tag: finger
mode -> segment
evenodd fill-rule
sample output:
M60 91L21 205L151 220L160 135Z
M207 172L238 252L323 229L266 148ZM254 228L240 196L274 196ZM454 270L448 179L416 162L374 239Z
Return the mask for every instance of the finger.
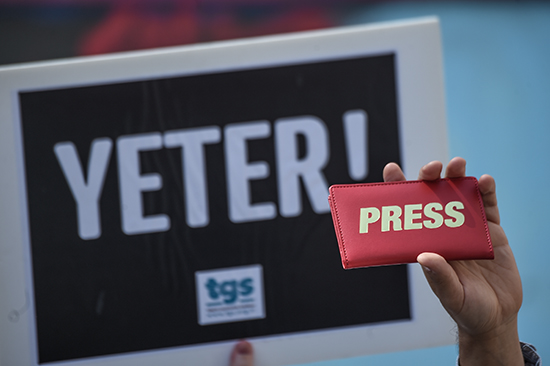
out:
M421 180L434 180L440 178L441 173L442 169L443 166L441 162L437 161L433 161L425 165L420 169L418 179Z
M422 253L417 257L417 261L421 264L426 278L432 290L439 299L442 304L451 315L459 313L463 303L464 296L463 287L454 270L446 260L440 255L433 253Z
M460 157L456 157L452 159L451 159L446 168L445 176L449 178L454 178L461 177L465 176L466 168L466 160Z
M489 175L482 175L479 180L478 183L484 206L487 220L495 223L500 225L500 219L498 207L497 203L496 188L496 184L494 178Z
M254 366L253 357L253 349L252 345L248 342L243 340L237 343L233 349L230 360L230 366Z
M398 164L394 163L388 163L384 168L383 172L383 176L384 182L402 181L406 180L406 179L401 169Z

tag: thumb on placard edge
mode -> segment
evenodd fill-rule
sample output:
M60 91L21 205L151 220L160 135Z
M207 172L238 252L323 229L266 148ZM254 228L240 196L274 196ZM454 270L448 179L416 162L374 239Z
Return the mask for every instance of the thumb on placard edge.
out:
M245 340L240 340L234 347L230 359L230 366L254 366L254 354L252 344Z

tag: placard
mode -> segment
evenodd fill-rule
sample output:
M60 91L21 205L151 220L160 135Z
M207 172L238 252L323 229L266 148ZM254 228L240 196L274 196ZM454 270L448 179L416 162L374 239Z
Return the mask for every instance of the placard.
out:
M438 25L434 18L415 21L339 29L11 67L0 70L0 107L2 190L0 310L7 316L0 320L0 363L8 365L136 365L225 364L234 340L245 338L255 343L258 365L278 365L451 343L451 324L415 268L404 265L346 271L342 269L327 200L330 184L381 181L382 166L391 161L400 163L409 177L426 161L446 158L442 73Z

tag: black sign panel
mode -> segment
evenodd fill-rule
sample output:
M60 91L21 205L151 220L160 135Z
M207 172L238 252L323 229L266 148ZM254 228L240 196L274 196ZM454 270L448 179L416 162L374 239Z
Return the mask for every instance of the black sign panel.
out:
M394 54L378 56L229 72L20 93L39 363L228 340L326 329L410 318L407 266L397 266L343 271L326 198L329 184L380 181L382 168L388 161L400 161ZM245 267L261 268L263 278L221 279L207 274L205 310L222 312L218 320L200 321L199 272ZM246 302L255 290L264 303L261 312L247 318ZM240 308L233 306L237 298L244 299ZM243 317L233 317L238 308Z

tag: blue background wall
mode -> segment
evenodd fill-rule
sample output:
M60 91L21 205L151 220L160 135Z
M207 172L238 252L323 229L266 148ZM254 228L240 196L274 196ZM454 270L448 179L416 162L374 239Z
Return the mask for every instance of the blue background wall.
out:
M524 301L519 318L520 338L535 345L544 359L550 359L550 338L547 333L550 328L550 243L545 235L548 227L550 196L548 188L550 180L550 75L550 4L509 2L489 3L406 3L400 2L366 7L348 20L349 25L430 15L437 15L441 22L443 41L450 156L462 156L468 161L467 174L477 176L487 173L495 176L503 227L506 231L519 266L524 288ZM453 365L458 351L455 345L436 348L308 364L312 366L405 365Z

